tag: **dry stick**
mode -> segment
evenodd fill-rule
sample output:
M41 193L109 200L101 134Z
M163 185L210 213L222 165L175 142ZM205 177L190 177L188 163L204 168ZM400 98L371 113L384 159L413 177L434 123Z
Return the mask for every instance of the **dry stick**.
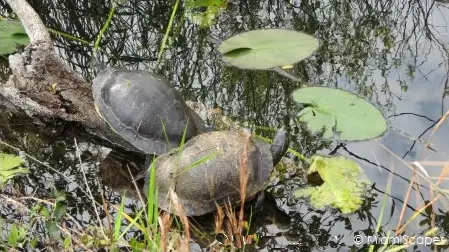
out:
M160 226L161 232L161 236L162 252L166 252L167 250L167 239L168 235L167 235L171 225L172 221L170 214L166 213L165 213L161 216L163 217L159 217L158 220Z
M412 170L417 170L409 164L394 153L388 148L385 145L381 144L379 145L393 156L403 163L405 165ZM428 182L432 185L434 185L430 179L425 176L420 172L417 172L418 175L422 178ZM447 193L449 193L445 191L445 190L438 187L436 187L436 189L438 192Z
M404 163L404 164L415 172L416 172L415 174L417 174L423 178L429 183L430 187L431 188L436 189L440 194L433 198L434 199L427 204L426 204L423 209L419 209L415 214L415 215L420 213L431 204L432 204L443 195L445 191L439 188L438 185L440 183L441 179L444 176L440 176L439 179L436 184L434 183L428 178L419 172L418 171L417 173L415 168L414 170L410 165L400 158L385 146L382 144L380 144L382 148L383 148L393 156ZM403 225L400 229L396 230L397 235L398 234L402 233L410 221L410 220L403 224ZM445 194L446 198L447 200L447 194L446 196ZM443 199L442 202L444 202Z
M189 250L190 233L189 226L189 222L177 195L173 190L174 189L170 189L169 193L171 199L175 205L179 217L180 217L182 225L183 225L185 233L185 236L182 242L184 244L180 245L185 249Z
M430 219L431 221L430 226L433 228L435 228L435 211L431 211L430 215ZM429 191L429 196L430 198L434 198L435 197L434 192L434 187L437 186L439 182L437 180L437 183L433 187L430 183L429 186L430 190ZM434 203L431 204L432 208L433 209L437 209L434 207Z
M438 178L436 185L439 185L445 178L449 176L449 163L446 163ZM447 201L441 200L441 202L446 208L448 212L449 210L449 203Z
M140 190L136 182L135 181L134 177L128 165L127 164L127 168L133 182L133 184L137 193L139 199L143 206L145 206L145 202L140 192ZM144 212L147 217L147 212L145 207L143 207ZM146 166L144 169L148 169Z
M421 214L427 207L431 205L438 200L441 195L442 194L439 194L425 205L417 211L415 213L407 222L402 225L400 229L395 232L398 234L400 234L404 232L404 230L409 223L419 214Z
M103 204L103 208L106 214L108 222L109 234L109 238L112 244L113 239L112 222L112 217L108 210L108 205L104 197L103 189L100 194L101 194L101 196Z
M95 212L99 225L101 228L101 232L104 237L107 238L106 234L104 233L104 229L100 219L98 211L96 206L97 204L101 206L100 204L96 202L91 191L89 186L88 185L87 179L86 175L82 166L82 163L80 155L80 151L78 147L76 138L74 138L74 141L76 149L76 153L79 161L80 169L83 175L84 182L86 186L88 194L88 196L91 200L93 203L94 212Z
M430 143L435 133L441 125L443 122L449 115L449 109L438 122L435 127L430 136L428 141L427 142L426 147L428 148L430 147Z
M404 200L405 203L407 203L410 195L410 193L414 184L415 178L415 171L414 174L411 180L406 194ZM406 208L406 204L403 204L400 214L400 215L396 229L397 230L399 230L403 217L405 213ZM396 235L400 235L397 232L396 230Z
M243 239L243 227L244 207L245 203L246 195L247 184L249 176L247 168L248 154L249 135L246 135L244 143L243 149L240 160L240 192L241 206L239 214L239 220L238 220L236 233L240 236L241 234ZM240 247L244 245L240 243L243 241L243 240L238 239L238 243L236 244Z

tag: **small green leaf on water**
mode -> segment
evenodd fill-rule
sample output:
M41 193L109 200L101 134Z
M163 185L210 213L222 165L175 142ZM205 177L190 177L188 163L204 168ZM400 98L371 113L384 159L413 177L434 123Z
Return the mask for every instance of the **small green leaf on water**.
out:
M294 197L299 198L310 197L310 203L317 208L323 208L329 205L339 209L345 214L351 213L359 209L363 202L363 195L366 190L366 186L371 183L368 179L364 178L364 173L357 163L344 157L336 157L328 158L320 156L314 156L308 173L318 172L324 182L321 186L315 187L310 187L303 189L299 189L294 192Z
M20 167L20 166L23 162L23 160L18 156L13 155L4 153L0 153L0 186L7 182L10 179L17 175L30 173L29 172L29 170L25 168Z
M186 8L185 15L191 22L204 28L211 27L209 26L213 25L215 20L221 12L225 9L227 1L225 0L186 0L185 3ZM202 10L199 8L206 8L206 10Z
M0 20L0 55L3 55L13 53L17 50L17 46L20 45L25 46L29 44L29 39L20 21L12 20Z
M338 89L323 87L310 87L296 90L293 94L293 98L297 103L309 105L299 113L300 120L306 123L308 128L313 132L319 131L325 128L324 138L333 138L333 128L340 134L339 139L346 141L364 140L374 138L379 136L385 132L387 128L386 120L382 114L375 106L361 98L349 92Z
M318 48L319 44L318 40L312 36L298 31L283 29L262 29L260 30L255 30L239 34L228 39L222 42L218 49L223 56L223 60L228 63L239 68L246 69L268 69L293 64L302 60L310 56Z

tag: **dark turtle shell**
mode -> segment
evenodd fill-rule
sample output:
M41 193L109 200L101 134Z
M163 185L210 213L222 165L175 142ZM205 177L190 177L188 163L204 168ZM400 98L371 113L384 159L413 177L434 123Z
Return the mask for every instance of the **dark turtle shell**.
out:
M156 173L156 181L159 198L158 207L166 211L176 213L176 209L171 203L169 192L172 188L177 195L182 206L188 216L198 216L214 211L217 204L222 205L228 202L235 203L240 202L240 172L245 142L248 141L248 150L246 158L246 168L248 175L248 180L246 190L246 198L250 198L266 188L273 168L273 160L270 145L245 133L236 131L216 131L199 135L193 138L182 147L176 150L158 157L155 161ZM148 175L144 186L148 187Z
M147 71L112 68L105 68L93 81L92 89L97 110L113 130L136 147L145 153L162 154L178 146L185 131L186 140L206 130L205 124L194 111L187 106L182 96L170 83L162 78Z

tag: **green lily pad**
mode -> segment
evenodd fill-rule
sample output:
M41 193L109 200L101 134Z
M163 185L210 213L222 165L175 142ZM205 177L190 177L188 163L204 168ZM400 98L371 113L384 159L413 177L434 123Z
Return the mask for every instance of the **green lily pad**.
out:
M318 40L313 36L297 31L282 29L263 29L259 30L255 30L239 34L228 39L222 42L218 49L223 55L223 60L228 63L239 68L246 69L268 69L296 63L308 57L318 48L319 44Z
M0 153L0 186L7 182L10 179L16 176L17 175L29 173L29 170L25 168L21 167L23 160L19 157L14 155L2 153Z
M20 45L25 46L29 44L29 39L20 21L10 20L0 20L0 55L10 54L15 52L17 50L17 46Z
M310 203L317 208L323 208L329 205L339 209L344 214L352 213L360 208L363 202L363 195L366 191L367 185L372 184L366 177L359 165L355 162L342 156L329 158L318 156L314 156L308 173L318 172L324 182L320 187L310 187L296 190L293 195L298 198L310 197Z
M299 113L300 120L306 122L307 126L312 132L316 132L325 128L324 138L332 138L335 130L339 135L339 140L349 141L364 140L374 138L383 134L387 128L386 120L380 111L375 106L352 93L338 89L323 87L310 87L296 90L293 94L293 99L298 103L309 105Z

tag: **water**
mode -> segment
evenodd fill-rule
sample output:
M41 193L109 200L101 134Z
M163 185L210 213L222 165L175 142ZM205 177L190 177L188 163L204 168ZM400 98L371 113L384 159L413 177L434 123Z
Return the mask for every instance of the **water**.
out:
M208 39L208 33L224 38L245 31L259 28L278 27L300 30L314 35L321 40L320 50L309 59L294 66L293 72L313 85L337 87L355 92L377 105L389 119L390 131L378 140L350 143L338 149L338 153L357 161L374 184L362 209L353 215L343 215L333 209L318 210L310 206L306 200L295 200L290 196L294 189L304 185L304 180L297 178L285 181L275 188L276 204L266 204L267 214L256 215L257 231L262 237L257 250L312 251L351 251L366 248L366 241L361 245L354 245L354 235L371 235L376 227L388 178L393 173L393 187L390 192L381 225L383 232L396 229L413 172L404 162L418 161L432 177L438 177L444 165L432 165L423 161L446 161L449 148L447 139L448 125L445 121L430 139L434 150L424 148L437 122L448 109L445 93L448 89L448 25L445 17L449 15L448 5L430 1L372 1L241 1L228 3L227 9L210 29L202 29L183 18L182 7L175 17L167 50L160 64L155 61L173 6L168 1L129 1L120 4L101 44L100 60L109 65L122 66L131 69L150 69L174 82L187 100L199 101L211 107L220 107L225 114L253 129L257 126L289 128L292 135L291 147L307 156L317 153L328 154L337 144L327 144L308 134L294 119L298 109L289 96L299 85L271 71L245 71L226 66L220 60L220 56ZM55 191L65 191L67 211L80 223L86 226L98 220L85 188L90 188L95 199L101 201L101 191L108 202L119 204L121 195L108 186L107 178L103 184L98 174L104 174L100 163L110 150L93 143L88 143L88 139L71 135L69 129L55 127L51 130L33 124L25 119L2 114L0 118L0 139L57 169L58 173L43 165L30 161L26 164L32 171L31 175L17 179L2 193L11 197L30 195L42 199L53 197ZM88 41L94 41L109 12L112 3L101 1L31 1L46 25L50 28L68 33ZM90 80L94 73L89 67L91 47L59 36L54 36L58 51L71 67ZM402 220L407 220L424 202L433 199L428 190L429 183L420 177L416 179L421 186L410 193ZM440 236L449 236L447 205L438 200L433 207ZM429 212L424 212L406 227L406 235L421 235L432 226ZM18 212L14 205L3 203L0 211L5 218L18 219ZM81 165L76 157L74 137L81 151ZM131 213L135 201L130 197L126 204ZM191 246L195 251L200 250L199 242ZM420 251L430 250L430 246L419 246ZM281 221L266 221L265 215ZM440 186L447 189L447 181L442 181ZM119 187L131 189L126 182ZM129 181L118 176L117 182ZM128 238L139 235L130 231ZM1 146L2 151L15 151ZM33 205L36 201L30 200L26 204Z

